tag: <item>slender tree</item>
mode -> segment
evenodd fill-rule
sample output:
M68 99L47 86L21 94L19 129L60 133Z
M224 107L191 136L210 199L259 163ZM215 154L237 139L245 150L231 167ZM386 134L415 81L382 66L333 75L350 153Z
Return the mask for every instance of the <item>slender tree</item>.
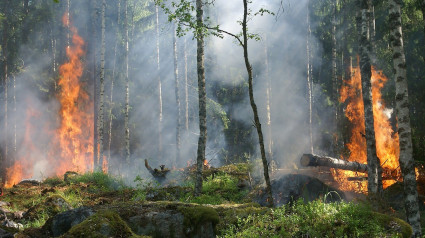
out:
M380 163L376 151L376 145L372 104L372 86L371 77L370 50L369 27L368 13L369 5L369 0L360 0L359 5L360 5L361 23L361 33L359 41L360 47L360 63L362 87L362 93L364 106L365 128L365 135L367 147L368 180L368 192L371 194L377 194L382 191L382 177Z
M183 52L184 56L184 69L185 87L185 130L188 131L189 129L189 108L188 89L188 70L187 51L187 41L185 36L184 41L184 48Z
M180 139L181 125L181 107L180 103L179 86L179 81L178 60L177 39L177 34L175 25L173 22L173 44L174 62L174 66L175 88L175 94L177 111L176 120L176 157L173 166L176 166L176 164L180 159L180 151L181 143Z
M306 44L307 56L307 82L308 90L309 112L309 128L310 150L313 155L314 153L313 139L312 118L313 114L312 109L313 104L312 95L312 76L311 47L311 32L310 13L309 8L310 4L309 0L307 7L307 40Z
M196 0L196 17L197 43L197 66L198 84L199 116L199 120L200 134L198 142L196 172L195 186L194 195L199 196L202 191L202 178L203 166L205 158L205 153L207 137L207 128L206 105L206 90L204 54L204 35L202 31L203 25L203 4L202 0Z
M158 107L159 105L158 112L158 160L162 160L162 136L163 112L162 91L162 83L160 73L160 54L159 33L159 12L158 5L155 6L156 28L156 48L157 70L158 92Z
M267 124L267 128L268 140L267 138L268 144L268 151L269 159L273 161L273 140L272 133L271 112L271 92L272 94L271 79L269 73L270 68L269 67L269 61L268 50L267 39L266 37L264 46L265 62L265 68L266 92L266 112Z
M128 167L130 164L130 138L129 117L129 113L130 109L129 100L129 65L129 41L128 18L128 4L127 0L123 1L125 11L124 22L124 27L125 35L124 33L125 55L125 95L126 93L125 100L124 124L125 132L125 161Z
M93 90L93 103L94 115L93 126L94 130L93 143L93 169L97 169L99 165L99 143L98 122L99 124L98 115L99 113L98 108L99 104L98 99L98 90L99 85L97 75L97 44L96 45L97 39L97 1L91 1L92 13L91 25L92 31L92 38L90 42L92 51L92 70ZM69 46L70 39L69 32L69 28L68 30L68 48ZM69 10L68 12L68 22L69 20ZM69 0L68 1L68 8L69 6Z
M400 6L404 2L401 0L389 0L389 12L390 36L391 47L393 52L394 77L396 90L396 108L395 112L398 124L399 145L400 149L399 161L403 177L404 193L405 198L404 201L407 220L413 229L413 237L421 237L421 232L420 215L418 203L418 196L416 179L414 165L411 128L410 123L408 92L408 87L406 73L406 63L402 33L401 11Z
M101 171L103 166L104 144L104 95L105 87L104 83L105 73L105 18L106 0L102 0L101 13L101 44L100 67L100 77L99 84L100 82L99 106L97 131L99 148L98 157L99 164L97 169Z

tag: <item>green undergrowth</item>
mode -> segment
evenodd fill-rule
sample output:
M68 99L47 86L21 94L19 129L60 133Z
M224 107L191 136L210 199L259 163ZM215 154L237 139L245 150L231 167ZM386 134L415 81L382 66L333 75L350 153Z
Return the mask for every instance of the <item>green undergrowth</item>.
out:
M283 206L263 215L249 215L244 218L238 218L237 225L231 225L222 232L222 237L230 238L231 237L410 237L412 231L410 226L402 220L379 213L373 212L371 208L363 204L358 204L342 202L336 203L325 203L319 200L306 203L300 200L291 205Z
M89 172L81 175L70 177L68 180L70 184L79 184L83 183L92 185L89 190L89 191L96 192L104 192L121 190L126 188L126 185L125 185L123 180L119 178L109 174L104 173L100 171L98 172Z

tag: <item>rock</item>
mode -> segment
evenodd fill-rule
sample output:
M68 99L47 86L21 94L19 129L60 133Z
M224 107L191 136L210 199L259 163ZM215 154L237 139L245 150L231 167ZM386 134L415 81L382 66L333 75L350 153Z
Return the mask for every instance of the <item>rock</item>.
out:
M19 223L14 222L14 221L7 219L3 221L1 225L5 227L8 227L18 229L23 229L23 225Z
M157 237L162 237L166 238L170 237L200 237L204 238L215 237L215 228L219 220L218 213L212 208L207 206L192 204L187 204L176 202L146 202L142 204L112 205L108 209L116 211L136 234Z
M102 210L91 216L79 224L73 227L66 233L62 236L63 238L84 237L134 237L134 233L132 231L116 212L110 211Z
M50 217L62 212L72 209L72 207L62 196L55 194L46 199L43 203L38 204L30 208L23 214L23 218L28 219L36 219L40 218L39 216L42 212L47 213Z
M13 218L16 219L22 219L25 212L23 211L18 211L13 213Z
M11 233L4 230L0 228L0 238L13 238L14 236L15 235Z
M345 198L344 193L323 183L319 179L305 175L299 174L288 174L284 175L278 179L271 181L273 195L275 206L279 206L284 205L302 198L305 202L312 201L318 199L325 199L325 202L330 202L339 201ZM257 198L257 202L263 206L267 205L267 195L265 191L261 191Z
M0 207L10 206L10 203L8 202L0 201Z
M92 208L84 207L79 207L79 208L71 210L58 214L52 218L51 223L51 224L46 222L48 227L50 224L50 230L54 237L56 237L62 235L72 228L74 226L81 223L82 222L87 218L94 214L94 212Z

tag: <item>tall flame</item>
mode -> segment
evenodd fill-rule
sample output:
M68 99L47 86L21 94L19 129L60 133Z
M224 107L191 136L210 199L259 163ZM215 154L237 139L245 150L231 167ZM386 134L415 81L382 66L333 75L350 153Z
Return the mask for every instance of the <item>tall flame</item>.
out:
M56 135L56 140L59 144L60 156L60 160L56 167L56 174L64 174L67 170L82 171L92 170L93 161L93 123L89 123L93 121L93 105L88 94L84 89L80 79L83 73L84 66L80 58L85 55L84 48L84 40L79 36L76 28L71 25L65 12L63 19L64 26L68 27L72 35L72 45L66 48L66 55L70 60L59 67L60 78L58 84L60 88L60 92L57 96L61 106L59 111L60 121L60 126L57 130ZM55 150L53 155L58 156Z
M383 187L386 188L400 179L400 172L398 159L399 155L399 141L397 132L394 132L390 122L390 115L392 111L386 108L382 98L381 90L388 80L383 73L372 66L372 93L374 121L377 155L383 168ZM364 136L365 132L364 107L362 97L361 78L360 69L358 65L357 67L351 70L351 77L343 83L340 92L340 102L346 102L345 114L352 126L350 142L345 144L350 152L349 161L354 161L367 164L366 141ZM341 189L346 191L350 190L360 192L367 192L367 180L352 182L347 180L348 177L364 177L368 175L350 171L334 170L333 174L335 178L339 183Z
M38 174L32 174L42 167L42 176L62 175L69 170L83 172L92 170L93 164L93 120L93 104L90 100L89 94L84 90L84 86L80 79L82 77L84 66L80 58L85 55L84 46L84 41L75 27L71 25L67 13L62 18L64 27L68 27L72 38L72 44L66 48L66 54L69 60L59 67L60 78L58 82L59 88L57 99L60 104L58 115L59 127L53 131L49 127L45 121L45 128L36 128L33 124L41 124L38 122L41 113L29 106L26 111L25 134L18 151L17 158L11 166L6 169L6 176L5 187L10 187L18 183L24 178L30 178ZM50 143L40 142L41 136L47 137ZM47 146L44 144L49 144L42 152L41 147ZM106 168L107 164L105 159L103 166ZM31 106L31 100L26 104Z

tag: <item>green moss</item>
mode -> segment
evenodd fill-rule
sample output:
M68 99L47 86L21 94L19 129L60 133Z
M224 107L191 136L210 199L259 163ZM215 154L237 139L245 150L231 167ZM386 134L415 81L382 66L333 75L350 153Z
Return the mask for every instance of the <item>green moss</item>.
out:
M121 237L125 238L130 237L142 237L135 234L132 231L128 226L121 218L117 213L110 211L103 210L98 212L81 223L71 228L67 233L62 236L64 238L79 238L77 237L86 238L92 238Z
M218 214L213 208L204 206L180 206L176 209L184 215L184 226L185 230L193 230L194 227L195 228L199 228L200 225L204 223L210 222L212 223L214 228L218 224L219 220L219 216ZM192 228L192 229L186 229L188 228Z
M65 185L65 184L64 180L58 177L53 177L45 179L42 183L44 185L52 186L52 187L54 186Z
M398 233L401 233L402 237L406 238L411 237L412 233L413 233L412 228L408 223L398 218L392 217L384 214L373 212L372 211L373 217L378 220L381 225L387 227L388 229Z

